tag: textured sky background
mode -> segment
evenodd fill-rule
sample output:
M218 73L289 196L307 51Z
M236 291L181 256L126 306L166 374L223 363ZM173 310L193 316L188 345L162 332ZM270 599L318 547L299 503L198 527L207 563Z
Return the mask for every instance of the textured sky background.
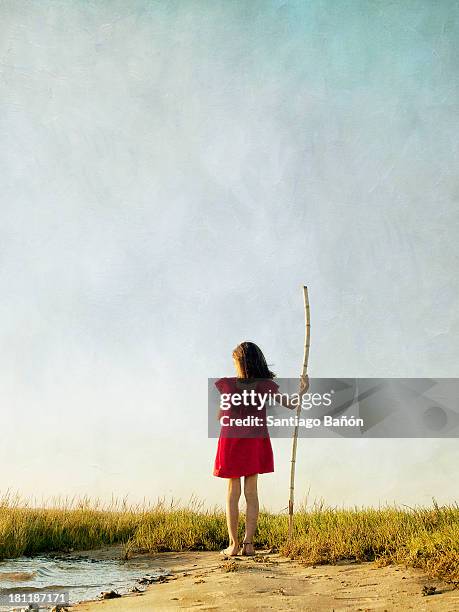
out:
M242 339L258 342L279 376L297 376L301 367L303 335L302 282L310 287L312 326L310 376L456 376L459 353L458 276L459 11L457 2L301 1L11 1L0 1L0 134L1 160L0 327L1 463L0 487L41 499L55 495L126 496L133 501L168 496L186 500L193 494L211 504L223 502L224 482L211 476L216 442L207 438L207 377L232 375L231 351ZM322 499L331 504L428 503L433 495L442 503L458 497L458 440L300 440L298 455L297 498ZM289 442L275 440L276 472L262 480L262 503L276 510L285 507L288 494Z

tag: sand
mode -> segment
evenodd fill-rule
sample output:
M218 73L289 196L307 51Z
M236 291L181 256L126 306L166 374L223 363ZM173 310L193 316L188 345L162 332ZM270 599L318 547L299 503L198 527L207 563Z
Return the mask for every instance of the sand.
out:
M153 584L147 587L144 593L128 595L115 599L80 604L71 608L77 612L92 612L194 610L250 611L255 610L351 611L389 610L459 610L459 591L446 584L427 578L421 571L393 566L379 568L372 562L358 563L343 562L336 565L307 567L276 554L258 553L256 557L240 557L226 560L216 552L186 552L151 555L151 571L160 568L171 569L171 575L166 582ZM437 587L434 595L422 596L423 587Z

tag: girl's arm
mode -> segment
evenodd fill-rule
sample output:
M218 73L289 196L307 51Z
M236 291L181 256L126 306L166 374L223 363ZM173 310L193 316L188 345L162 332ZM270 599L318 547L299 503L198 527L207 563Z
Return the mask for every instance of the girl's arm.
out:
M298 402L291 402L289 397L284 394L280 394L280 404L285 407L292 410L296 409L298 406ZM306 393L309 387L309 379L307 375L300 377L300 388L298 394L301 397Z

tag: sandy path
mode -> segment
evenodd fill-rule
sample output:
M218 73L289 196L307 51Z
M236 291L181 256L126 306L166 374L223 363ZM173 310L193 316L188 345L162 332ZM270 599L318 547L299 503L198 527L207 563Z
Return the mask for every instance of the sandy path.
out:
M226 561L215 552L191 552L187 553L162 553L151 557L151 571L157 568L169 568L173 576L166 582L153 584L143 593L110 600L81 604L71 609L80 612L92 612L194 610L252 611L257 610L352 611L387 610L459 610L459 591L437 581L427 579L425 575L415 570L396 567L377 568L373 563L344 563L332 566L305 567L274 554L258 554L256 558L237 558L233 561ZM437 594L423 597L422 590L424 585L437 586Z

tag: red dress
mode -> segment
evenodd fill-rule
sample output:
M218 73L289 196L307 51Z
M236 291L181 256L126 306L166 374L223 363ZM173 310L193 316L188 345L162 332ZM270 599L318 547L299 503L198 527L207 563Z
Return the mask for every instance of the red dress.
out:
M222 426L218 443L214 466L213 475L223 478L236 478L256 474L274 472L274 464L272 448L266 422L266 403L259 411L257 406L243 407L230 406L229 410L220 411L220 416L224 414L230 417L243 417L249 414L255 415L261 419L262 425L255 428L248 426L235 428ZM223 378L214 383L221 394L240 394L241 390L236 384L237 378ZM257 382L255 393L277 393L278 385L270 379L265 379Z

